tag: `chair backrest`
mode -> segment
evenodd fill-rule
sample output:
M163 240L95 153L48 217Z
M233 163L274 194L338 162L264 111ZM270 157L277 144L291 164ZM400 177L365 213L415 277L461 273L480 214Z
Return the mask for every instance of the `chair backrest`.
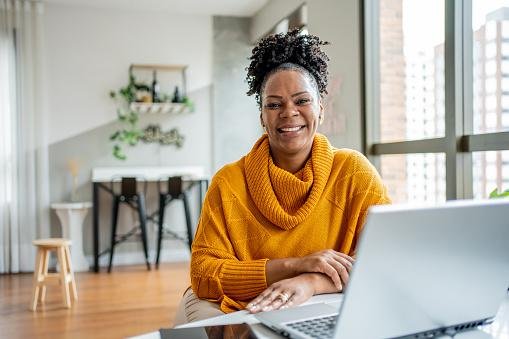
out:
M128 197L132 197L137 195L137 179L134 177L122 177L121 182L121 195Z
M167 194L171 196L173 198L178 198L182 193L183 188L182 187L182 178L183 177L179 176L168 177L168 190Z

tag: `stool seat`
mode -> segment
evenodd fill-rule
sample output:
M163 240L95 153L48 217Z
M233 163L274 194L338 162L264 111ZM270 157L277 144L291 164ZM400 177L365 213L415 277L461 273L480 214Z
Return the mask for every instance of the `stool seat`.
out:
M38 239L33 241L33 245L37 246L37 253L33 281L33 291L30 309L34 312L39 301L44 303L46 292L46 285L52 282L58 282L62 289L64 307L71 308L71 297L69 289L71 287L74 301L78 299L73 269L72 268L71 257L69 248L71 241L67 239L59 238L49 238L47 239ZM56 273L48 273L48 268L49 256L51 251L56 251L58 264L60 268L60 272Z
M71 240L60 238L49 238L45 239L39 239L32 241L33 245L40 247L52 247L69 246L72 244Z

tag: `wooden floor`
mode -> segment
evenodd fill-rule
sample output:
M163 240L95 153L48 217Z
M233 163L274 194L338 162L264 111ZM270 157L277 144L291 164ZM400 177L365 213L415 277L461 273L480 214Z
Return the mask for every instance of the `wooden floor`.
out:
M189 285L189 263L162 264L158 270L147 271L145 266L125 266L114 267L112 273L102 272L98 274L86 272L75 273L79 301L70 309L63 308L59 285L48 287L45 305L39 305L35 313L29 310L32 287L32 274L0 275L0 337L4 338L120 338L155 331L162 327L171 327L176 310L183 292Z

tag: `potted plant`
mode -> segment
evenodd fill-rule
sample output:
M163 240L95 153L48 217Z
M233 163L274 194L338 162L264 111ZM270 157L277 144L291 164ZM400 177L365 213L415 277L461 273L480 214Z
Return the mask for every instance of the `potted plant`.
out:
M496 188L490 193L489 197L490 199L497 198L509 198L509 189L507 189L504 191L502 191L499 193L497 188Z

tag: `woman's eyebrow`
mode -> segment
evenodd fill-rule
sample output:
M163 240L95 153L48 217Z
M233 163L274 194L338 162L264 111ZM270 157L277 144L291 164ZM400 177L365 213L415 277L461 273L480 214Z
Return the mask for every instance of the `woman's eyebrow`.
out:
M307 91L300 91L302 92L298 92L291 95L291 97L293 97L303 94L310 93ZM272 95L268 95L264 97L267 98L273 98L282 99L282 96Z
M293 97L303 94L310 93L307 91L303 91L290 95Z
M282 96L272 95L268 95L264 97L267 98L271 98L282 99Z

